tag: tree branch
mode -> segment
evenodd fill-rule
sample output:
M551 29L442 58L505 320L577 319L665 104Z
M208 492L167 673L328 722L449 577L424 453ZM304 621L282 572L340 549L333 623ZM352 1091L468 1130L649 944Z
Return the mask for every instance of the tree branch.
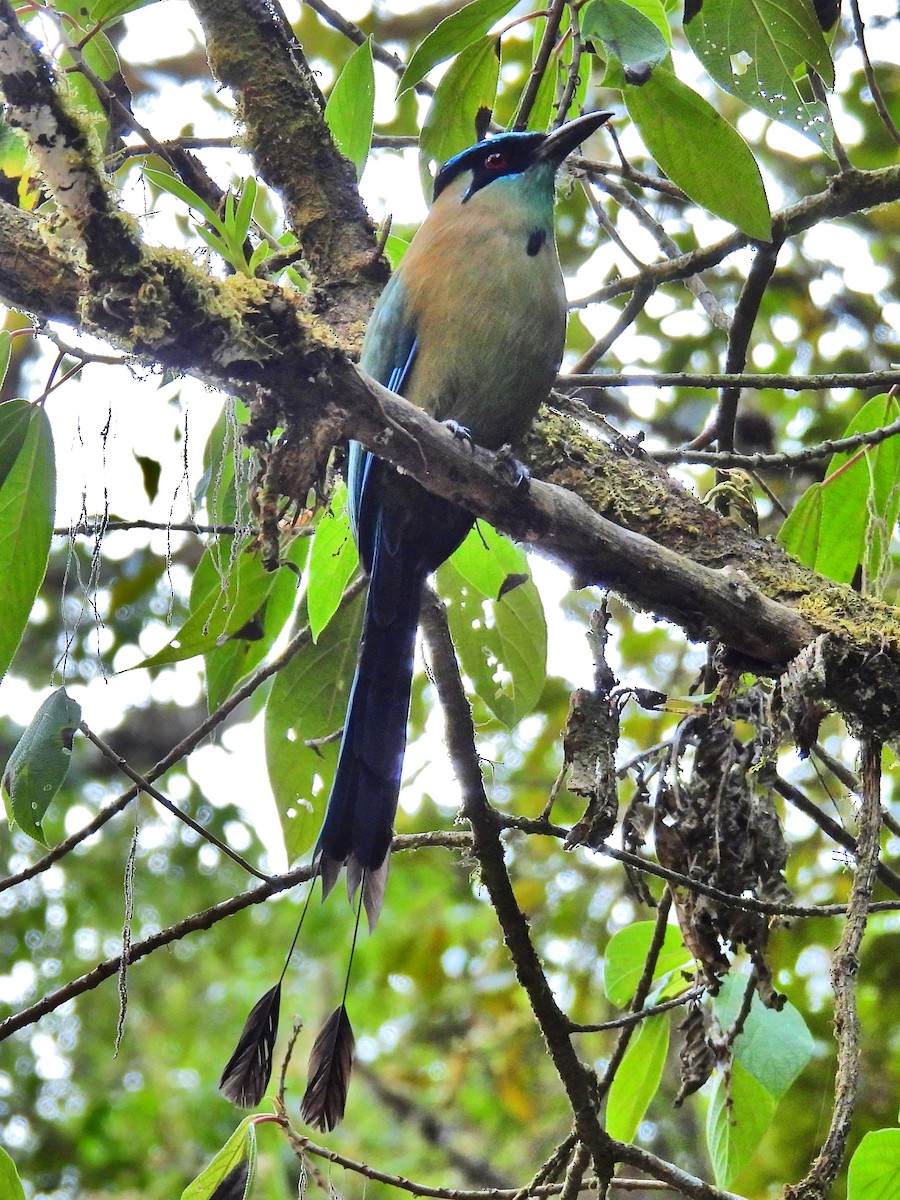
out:
M785 1189L785 1200L820 1200L828 1194L843 1161L858 1089L860 1062L860 1024L856 1001L856 981L859 968L859 954L869 912L880 849L881 810L880 790L881 776L881 745L875 738L866 737L861 744L862 760L863 798L860 810L856 868L846 920L839 945L832 960L831 973L835 1009L834 1022L838 1050L834 1103L828 1135L810 1170L803 1180Z

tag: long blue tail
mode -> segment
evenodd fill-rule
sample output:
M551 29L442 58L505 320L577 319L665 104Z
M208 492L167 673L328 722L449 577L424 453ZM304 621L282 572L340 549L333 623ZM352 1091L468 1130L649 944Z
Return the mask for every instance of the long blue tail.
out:
M371 927L375 924L382 903L405 750L416 637L424 574L395 573L388 590L378 585L376 565L367 599L359 658L352 687L334 781L316 850L323 882L323 895L327 895L346 863L351 896L363 882L363 899ZM383 591L389 590L391 604L384 604Z

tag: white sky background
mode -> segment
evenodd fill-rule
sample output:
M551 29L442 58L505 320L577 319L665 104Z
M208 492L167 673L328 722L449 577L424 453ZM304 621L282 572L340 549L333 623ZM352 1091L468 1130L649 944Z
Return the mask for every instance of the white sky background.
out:
M161 386L156 394L127 370L87 366L79 380L68 383L46 405L54 427L59 473L58 522L62 526L107 509L117 516L181 521L190 515L189 498L202 472L201 457L209 430L219 415L223 399L189 378ZM213 805L241 800L271 847L278 847L276 819L266 780L261 721L227 730L222 738L228 752L209 746L192 755L189 769ZM113 675L70 690L83 706L86 721L100 731L114 727L124 711L151 701L173 698L186 702L200 695L199 665L190 662L151 679L145 670ZM140 64L189 52L200 35L188 4L168 0L130 15L121 51L127 61ZM374 219L380 220L389 210L400 223L418 222L425 213L413 152L373 152L360 187ZM137 113L159 139L177 136L192 119L198 136L231 134L232 123L205 103L199 88L183 87ZM550 670L582 685L590 682L590 659L580 626L550 619ZM829 238L829 252L848 286L871 292L879 285L849 232L831 226L818 236ZM447 763L433 738L409 755L408 774L433 752L436 759L409 791L446 795ZM14 676L3 681L0 704L20 721L28 720L42 699ZM182 240L172 217L184 207L164 195L147 227L151 241L178 246ZM630 264L609 243L569 284L574 297L590 290L610 260L629 272ZM532 559L550 617L568 584L562 573L539 559ZM818 153L812 143L770 122L766 138L773 147L798 158ZM629 331L617 341L616 352L626 360L652 364L654 349L650 339ZM157 500L148 504L134 452L154 458L164 466ZM103 574L109 580L117 553L124 556L145 534L108 534L103 547ZM396 78L376 64L376 117L389 117ZM661 293L651 301L668 337L693 332L691 311L665 324L666 297ZM203 159L224 186L231 182L226 168L237 156L231 150L225 155L206 152ZM187 424L186 452L173 452L171 404L182 408L181 429ZM599 306L582 314L591 331L603 333L615 314ZM700 213L697 234L704 241L725 232L724 224ZM633 250L652 261L657 247L644 244L645 234L636 227L627 234ZM893 15L893 0L866 0L864 16ZM127 203L143 214L145 199L135 170ZM143 651L149 655L172 635L157 628L148 632ZM35 396L41 390L53 352L52 346L30 382ZM629 391L636 417L642 415L655 392ZM855 140L855 122L836 112L839 135L850 143ZM344 17L360 19L370 5L352 0L339 6ZM738 124L748 134L767 122L761 114L747 113ZM766 179L773 209L783 200L774 181ZM151 535L155 550L166 553L166 534ZM391 6L397 11L418 7L404 0ZM881 59L889 52L882 39L876 49ZM290 18L298 6L287 1L285 7ZM327 65L313 60L311 66L327 72ZM332 81L324 73L319 81L327 88ZM440 718L436 715L433 730L440 735ZM404 804L415 803L416 796L404 795ZM109 435L104 447L103 430L109 422ZM847 53L845 70L855 64ZM72 813L78 824L85 814Z

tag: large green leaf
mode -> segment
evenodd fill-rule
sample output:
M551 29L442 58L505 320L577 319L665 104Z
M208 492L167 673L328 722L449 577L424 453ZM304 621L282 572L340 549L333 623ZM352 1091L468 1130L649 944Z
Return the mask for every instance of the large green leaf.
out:
M197 567L192 584L189 617L167 646L137 665L141 667L160 666L207 653L233 637L240 636L262 610L280 575L287 572L295 582L297 577L288 565L282 565L275 571L266 570L258 551L251 545L241 546L230 536L224 536L207 549Z
M91 20L96 23L111 23L129 13L159 1L157 0L97 0L89 9Z
M306 743L332 736L342 725L355 667L365 598L361 596L342 606L315 644L306 645L276 676L267 702L265 718L265 747L270 782L276 800L288 855L291 860L308 849L324 814L324 807L337 759L338 743L336 739L315 747ZM298 612L298 629L306 622L305 605Z
M362 174L371 144L374 116L375 82L371 38L367 38L350 56L337 79L326 104L325 117L335 142L341 153L354 164L358 179Z
M420 161L426 165L431 159L441 164L476 141L479 122L490 115L493 108L499 75L499 40L493 37L482 37L459 54L437 87L420 134Z
M526 553L481 521L451 558L437 573L438 589L447 602L450 628L463 670L471 680L478 695L501 722L511 727L535 709L546 680L547 627L540 596L530 576Z
M3 773L2 783L8 818L34 839L45 845L42 822L50 804L64 782L69 769L74 734L81 720L80 705L68 696L64 688L58 688L44 701L16 745Z
M616 1140L627 1142L632 1141L651 1101L659 1086L668 1050L670 1023L667 1014L645 1019L630 1042L610 1088L606 1119L607 1133Z
M759 168L751 151L735 129L704 99L680 81L670 70L659 66L642 85L624 83L623 94L630 115L635 122L648 149L664 172L699 205L736 226L749 236L765 241L771 238L771 216Z
M589 0L582 15L582 37L598 42L625 67L634 67L639 65L654 66L665 60L669 52L669 41L656 23L626 0Z
M604 987L608 1000L619 1008L624 1007L631 1001L643 972L648 952L655 933L655 922L634 922L617 932L609 941L604 956ZM673 926L667 926L663 944L657 959L654 979L658 979L672 971L689 965L692 960L691 953L685 947L678 929Z
M876 445L834 455L829 463L824 480L809 487L787 518L779 533L779 540L786 549L806 565L838 582L851 583L860 567L864 568L865 591L870 591L882 572L887 549L900 507L900 490L896 487L900 473L900 437L896 436ZM845 430L844 437L883 427L895 421L900 413L900 401L889 395L881 395L868 400Z
M16 1167L12 1159L5 1150L0 1147L0 1195L6 1200L25 1200L25 1193Z
M714 80L726 91L775 120L789 125L820 144L827 154L833 154L833 133L827 106L804 96L795 78L808 63L830 88L834 82L834 66L810 0L732 0L705 0L697 13L684 27L692 48Z
M780 1012L767 1008L755 996L741 1033L734 1043L734 1055L743 1068L777 1100L782 1097L810 1060L814 1051L813 1038L800 1012L787 1001ZM712 1003L720 1023L726 1030L735 1020L740 1012L747 983L747 977L738 975L726 978Z
M180 1200L211 1200L220 1186L227 1180L229 1185L227 1192L228 1200L247 1200L255 1171L256 1155L256 1125L260 1119L256 1114L244 1118L233 1134L197 1178L184 1189Z
M21 399L14 399L0 404L0 488L5 481L22 451L31 422L34 409L30 403ZM9 334L6 332L6 345L9 346Z
M515 6L515 0L474 0L441 21L418 46L399 81L397 92L398 96L416 85L433 67L458 53L487 33L493 24Z
M297 596L299 577L309 552L310 538L297 536L288 548L284 561L293 569L279 569L275 574L273 586L259 609L244 626L205 655L207 701L210 712L214 711L262 661L283 629L293 610Z
M328 510L322 514L317 525L310 554L307 607L312 635L316 641L337 610L344 590L358 565L358 555L347 512L347 490L342 484L334 493Z
M871 1131L865 1134L850 1161L848 1172L847 1191L847 1200L900 1200L900 1129L893 1128Z
M758 1146L760 1141L771 1125L777 1105L775 1098L737 1062L733 1062L727 1081L721 1073L716 1076L707 1112L706 1132L707 1144L714 1170L716 1182L720 1188L729 1188Z
M52 434L49 421L42 406L26 405L28 409L25 437L0 489L0 610L4 614L0 626L0 678L5 674L18 646L46 570L53 528L56 477ZM20 409L11 410L4 403L0 411L7 410L9 423L18 423ZM18 405L26 402L9 402Z

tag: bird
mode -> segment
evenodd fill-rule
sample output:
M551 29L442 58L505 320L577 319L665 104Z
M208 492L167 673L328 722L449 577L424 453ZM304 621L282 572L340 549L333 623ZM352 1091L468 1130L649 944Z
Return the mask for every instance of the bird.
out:
M376 303L363 342L359 364L365 372L472 442L493 452L520 441L547 395L562 361L566 326L566 302L554 231L555 178L564 159L613 114L591 111L550 132L507 132L485 139L449 159L436 174L431 209ZM458 548L475 522L472 513L427 490L354 441L349 442L346 471L350 522L368 582L361 640L332 787L312 859L326 898L345 866L351 902L360 888L371 931L382 908L405 750L419 612L425 579Z

